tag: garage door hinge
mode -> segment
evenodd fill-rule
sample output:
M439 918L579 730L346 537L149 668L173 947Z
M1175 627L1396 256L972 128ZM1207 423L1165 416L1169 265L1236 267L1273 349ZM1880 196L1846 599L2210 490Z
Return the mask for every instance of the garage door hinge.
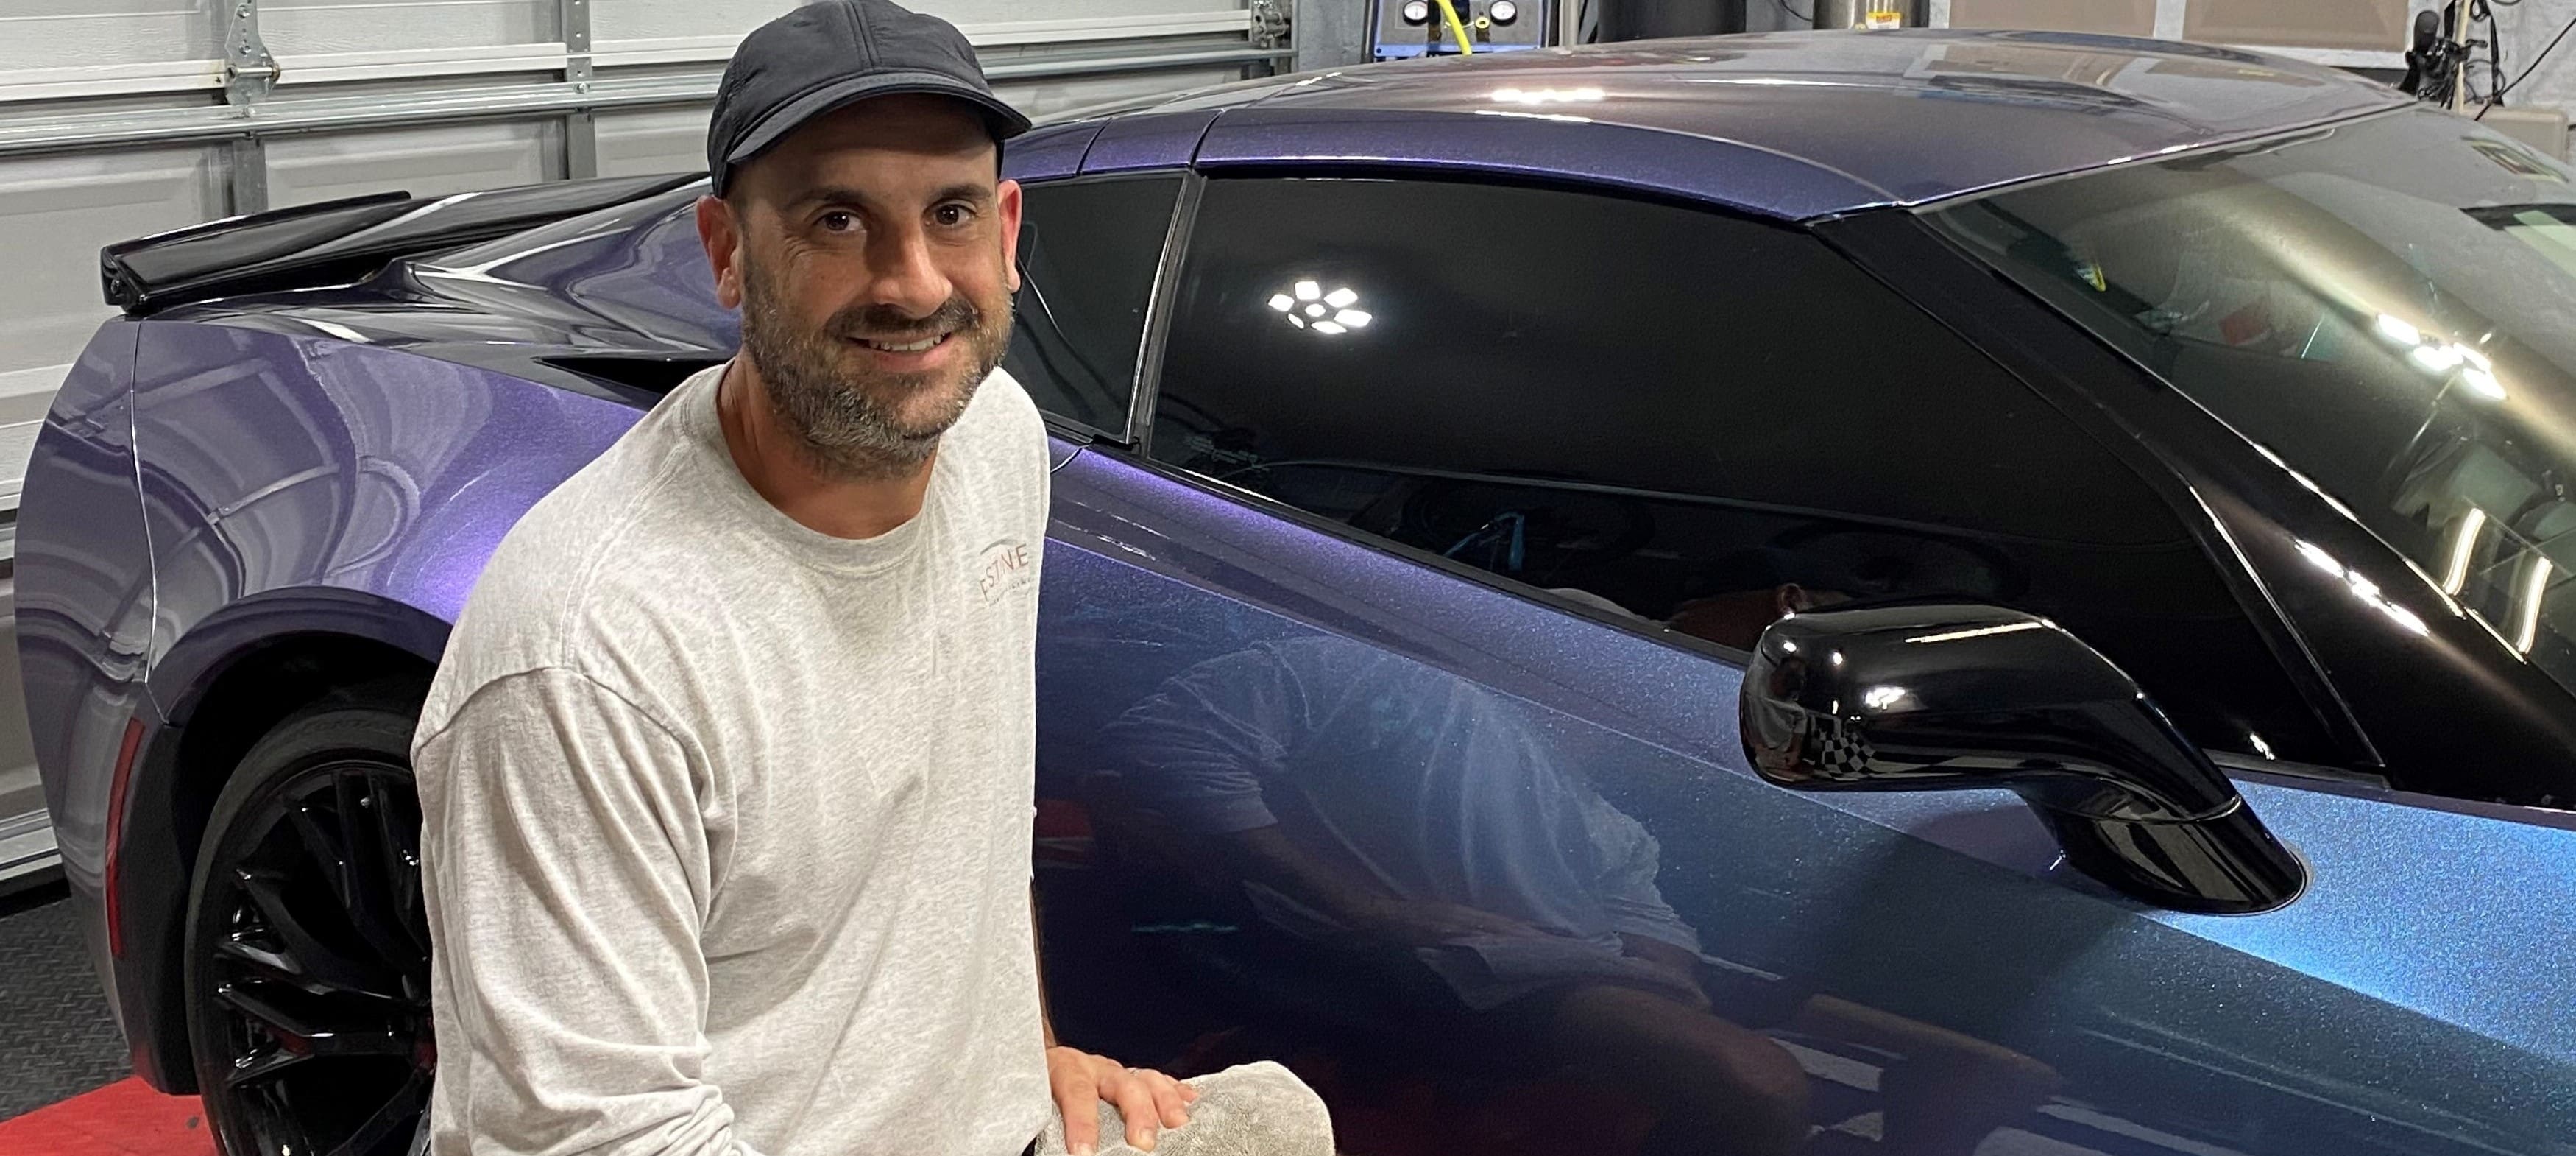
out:
M279 69L259 33L257 0L234 0L227 22L224 76L226 102L237 105L254 103L267 95L279 76Z
M1252 45L1262 48L1277 48L1288 44L1291 36L1291 20L1285 0L1251 0L1250 9L1251 25L1250 34Z

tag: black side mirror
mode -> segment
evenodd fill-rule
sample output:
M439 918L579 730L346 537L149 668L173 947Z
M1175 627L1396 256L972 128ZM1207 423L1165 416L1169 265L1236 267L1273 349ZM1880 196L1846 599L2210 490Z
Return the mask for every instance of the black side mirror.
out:
M1894 790L2007 787L2021 794L2053 830L2071 864L2128 895L2161 906L2199 913L2252 913L2280 907L2297 897L2308 878L2304 865L2264 827L2229 781L2114 664L2051 621L1984 605L1915 605L1799 613L1767 628L1744 676L1741 705L1743 742L1758 773L1778 785L1811 790Z

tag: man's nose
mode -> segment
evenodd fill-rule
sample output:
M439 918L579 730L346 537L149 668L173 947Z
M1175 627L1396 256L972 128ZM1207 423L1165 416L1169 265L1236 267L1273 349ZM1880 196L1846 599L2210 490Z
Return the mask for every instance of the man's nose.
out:
M926 317L947 303L955 288L939 267L927 237L921 229L910 229L882 238L875 265L875 277L871 295L877 303L894 307L910 317Z

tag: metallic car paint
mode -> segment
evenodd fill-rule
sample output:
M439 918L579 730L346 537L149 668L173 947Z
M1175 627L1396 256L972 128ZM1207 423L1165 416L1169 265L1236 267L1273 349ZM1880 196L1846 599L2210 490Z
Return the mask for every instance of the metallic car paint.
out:
M152 607L147 547L134 497L135 468L128 394L138 325L112 321L95 336L57 394L31 459L17 532L15 611L38 761L44 768L107 767L115 756L126 719L139 712ZM74 776L47 774L48 800L67 873L75 887L94 894L103 859L107 775Z
M135 437L150 465L142 479L159 589L153 665L184 647L199 622L252 596L311 587L345 589L452 621L489 553L527 507L615 440L638 416L637 409L446 362L330 339L295 339L219 325L146 324L134 396Z
M1441 114L1543 118L1565 126L1617 126L1716 139L1844 177L1845 203L1818 205L1823 176L1781 181L1772 200L1762 180L1719 199L1765 215L1808 217L1886 202L1917 204L2019 181L2402 107L2403 97L2320 67L2248 52L2156 41L2057 33L1913 30L1854 37L1839 33L1788 33L1444 58L1399 68L1338 70L1285 81L1251 82L1127 111L1192 109L1221 112L1208 145L1230 138L1237 120L1294 124L1351 119L1354 112L1425 118L1415 136L1359 145L1359 156L1388 150L1423 164L1444 157L1443 136L1469 132L1449 164L1474 168L1479 155L1508 147L1447 122ZM1177 164L1187 157L1175 128L1144 156L1117 145L1130 121L1112 120L1085 171ZM1311 132L1268 154L1250 143L1208 157L1285 159L1334 144ZM1543 163L1532 148L1514 163Z
M15 611L29 724L64 873L82 910L84 936L120 1024L133 1022L119 994L117 963L109 954L101 891L106 859L113 768L130 722L155 716L143 689L152 603L148 549L134 496L136 474L129 396L138 325L117 320L101 326L57 392L31 457L16 530Z
M1798 219L1889 203L1893 195L1831 169L1768 149L1663 130L1549 119L1557 114L1508 109L1395 111L1373 109L1315 109L1287 102L1229 112L1217 120L1199 149L1198 167L1216 173L1245 170L1275 174L1286 166L1344 166L1492 173L1603 184L1702 200L1752 213Z
M1736 751L1734 665L1488 589L1090 452L1059 473L1041 638L1041 796L1082 798L1077 778L1121 765L1098 731L1169 676L1208 658L1277 640L1337 635L1494 692L1493 703L1584 754L1583 772L1652 831L1664 849L1660 885L1714 953L1840 997L2021 1050L2067 1076L2063 1099L2030 1126L2063 1141L2093 1111L2170 1138L2173 1150L2211 1142L2249 1153L2551 1151L2544 1138L2576 1126L2576 1022L2556 1010L2576 963L2544 946L2576 936L2576 914L2526 900L2576 886L2576 829L2406 807L2403 801L2246 784L2254 809L2314 867L2318 882L2297 904L2262 916L2197 917L2140 907L2052 864L2046 834L2006 791L1799 796L1758 783ZM2456 881L2475 878L2483 897L2463 904Z
M1220 114L1215 110L1156 113L1108 121L1100 130L1084 156L1080 172L1091 174L1175 167L1188 164L1205 132Z
M1003 171L1007 178L1023 181L1041 180L1071 175L1079 170L1083 157L1105 122L1085 121L1067 125L1037 129L1010 142L1004 152Z

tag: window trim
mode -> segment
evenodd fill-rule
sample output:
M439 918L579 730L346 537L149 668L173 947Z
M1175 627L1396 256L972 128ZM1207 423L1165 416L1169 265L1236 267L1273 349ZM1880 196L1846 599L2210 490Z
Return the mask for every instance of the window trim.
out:
M1164 352L1178 291L1179 276L1208 179L1193 169L1182 169L1182 183L1166 233L1148 300L1123 444L1134 449L1140 459L1148 458L1153 418L1159 395Z
M1092 174L1076 174L1020 182L1024 195L1023 229L1027 227L1024 194L1041 190L1120 183L1151 183L1180 178L1148 293L1144 320L1131 370L1126 429L1110 431L1039 408L1048 429L1083 444L1135 445L1136 413L1154 375L1148 371L1149 357L1158 371L1160 358L1157 326L1166 281L1175 271L1172 255L1176 237L1186 237L1186 223L1195 212L1198 175L1183 169L1168 168ZM1026 268L1020 259L1014 259L1015 272L1026 278Z

